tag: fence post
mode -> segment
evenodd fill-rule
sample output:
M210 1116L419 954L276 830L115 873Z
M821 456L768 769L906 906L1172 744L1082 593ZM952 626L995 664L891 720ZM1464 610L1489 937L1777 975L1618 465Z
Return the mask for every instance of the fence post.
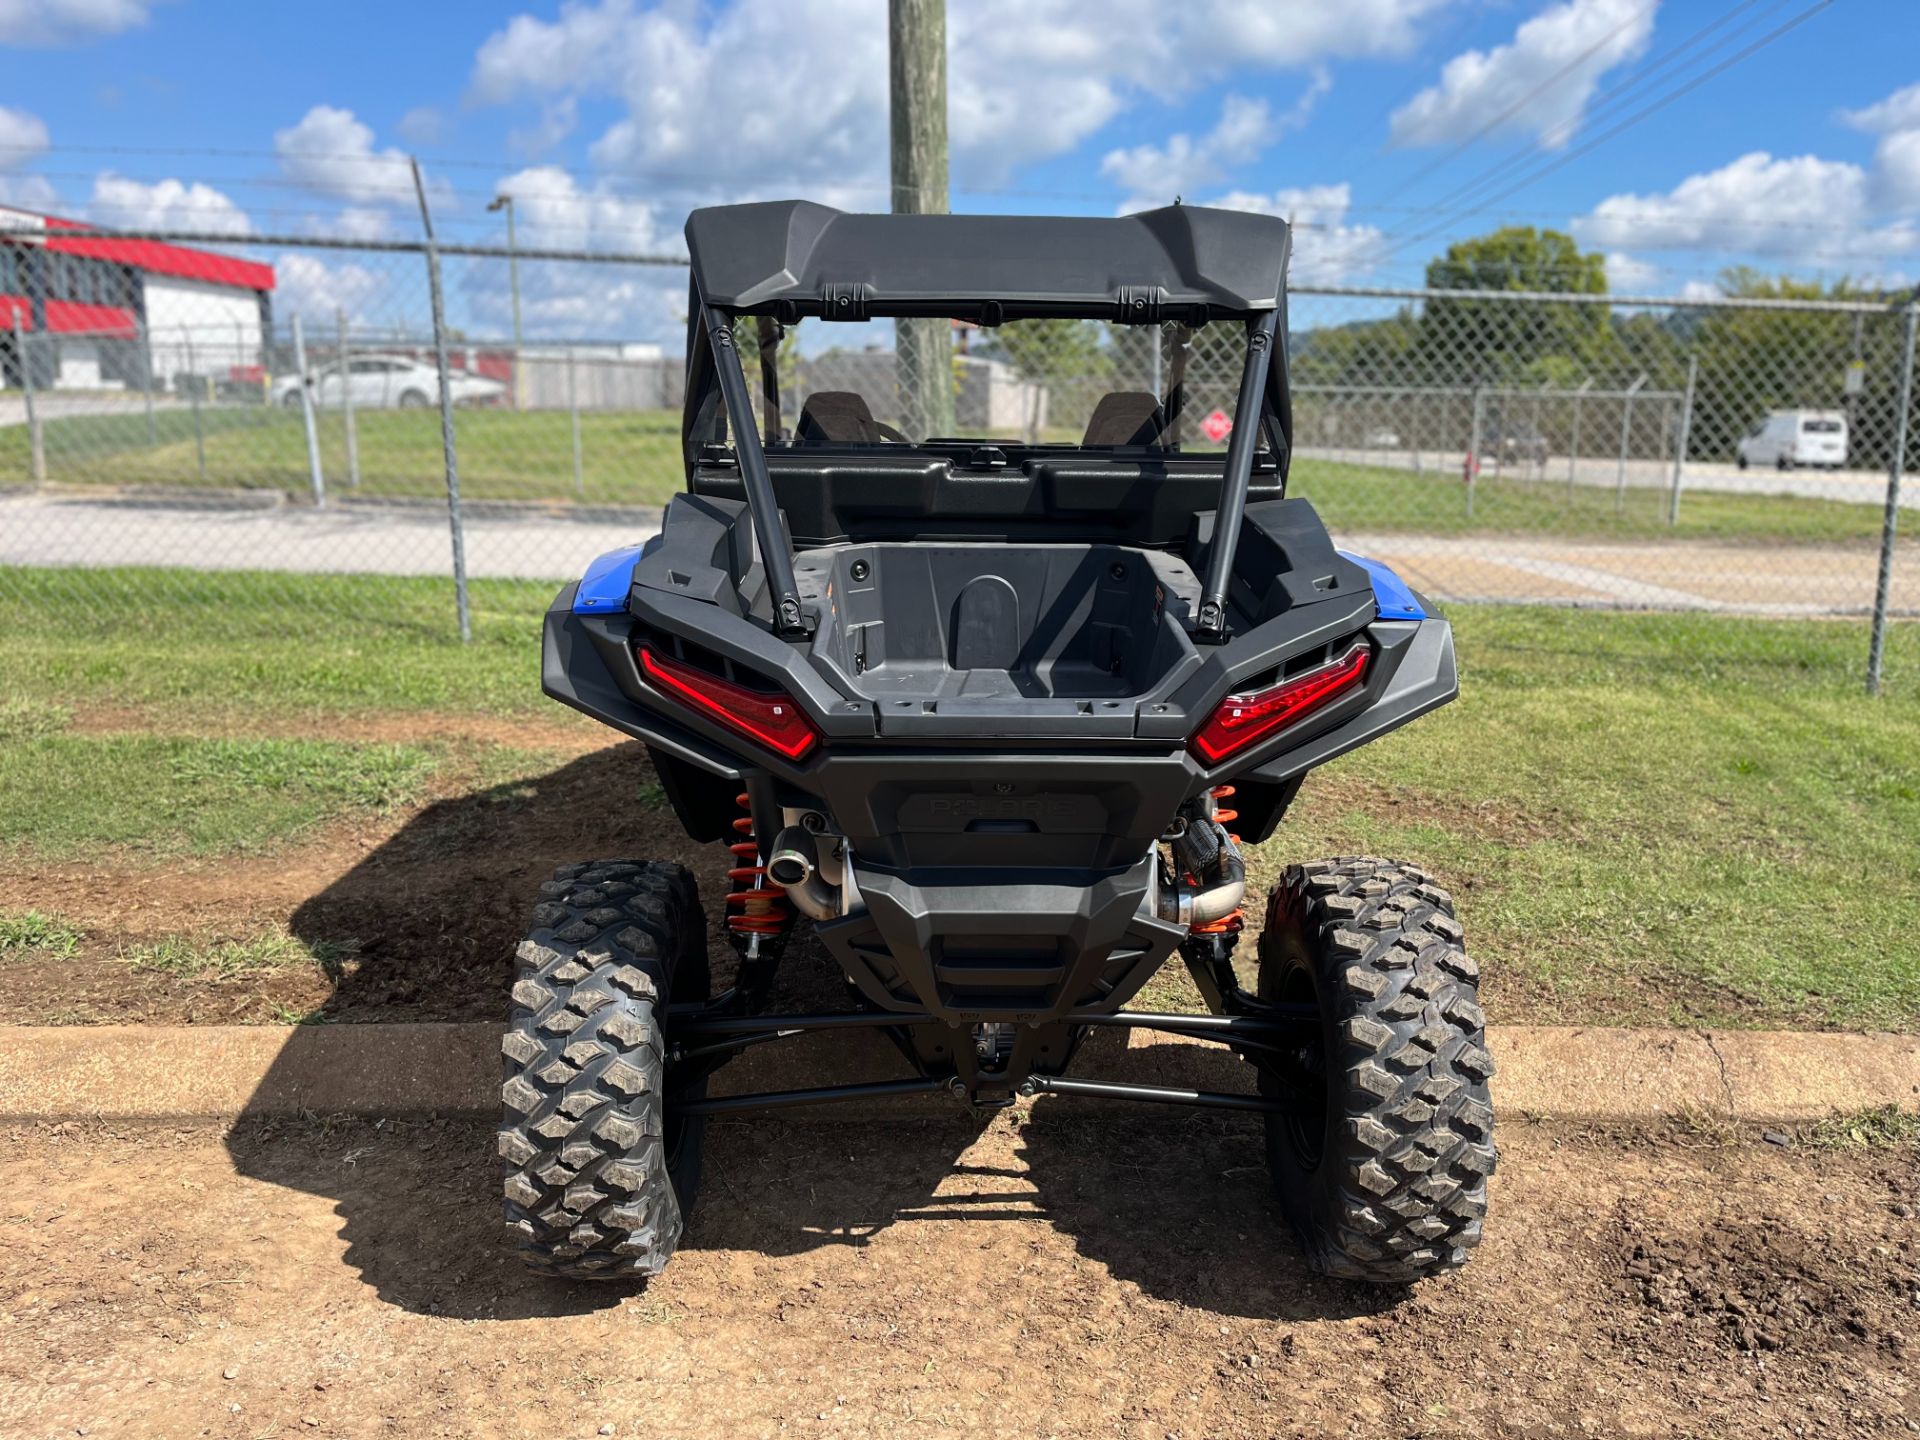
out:
M1475 489L1478 474L1482 432L1483 396L1479 387L1475 386L1472 391L1472 407L1468 453L1465 460L1466 516L1471 519L1474 513Z
M336 319L338 342L338 367L341 379L348 481L351 488L357 489L361 482L357 443L357 428L352 389L352 377L349 359L348 323L344 307L336 307Z
M195 350L190 327L183 327L183 335L186 357L186 372L189 378L188 386L190 397L196 445L199 479L203 485L207 483L207 475L203 421L201 409L201 378L198 374Z
M582 468L582 448L581 425L576 382L575 359L573 348L569 346L566 353L566 374L571 426L571 452L574 487L577 498L584 498Z
M1913 397L1917 331L1920 327L1920 291L1916 291L1907 304L1904 344L1894 444L1890 460L1871 631L1866 692L1872 697L1880 694L1898 516Z
M1672 527L1677 525L1696 389L1698 364L1696 355L1689 357L1687 380L1678 427L1669 502L1668 525Z
M157 446L157 430L154 410L151 336L146 321L142 319L136 323L141 349L141 379L144 401L147 443L150 448Z
M318 443L313 380L308 370L301 317L296 313L291 319L291 325L296 371L298 375L312 495L316 508L324 508L326 502L324 477Z
M471 640L471 618L450 382L450 377L440 259L418 160L411 159L411 171L424 230L439 396L439 402L459 634L464 643Z
M1590 376L1574 393L1572 423L1568 465L1568 499L1570 504L1574 497L1579 449L1583 399L1585 394L1594 384Z
M11 319L15 345L15 354L20 367L26 420L29 433L30 457L30 480L36 487L46 483L46 469L44 437L35 396L33 369L19 310L14 308Z
M1648 377L1643 373L1625 390L1615 500L1615 516L1623 514L1627 464L1631 440L1631 428L1634 402L1637 392L1646 384Z

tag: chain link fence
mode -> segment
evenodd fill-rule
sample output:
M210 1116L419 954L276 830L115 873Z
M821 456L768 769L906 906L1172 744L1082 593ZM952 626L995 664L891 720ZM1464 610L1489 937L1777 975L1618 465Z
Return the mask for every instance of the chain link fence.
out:
M14 234L0 238L0 596L61 586L95 604L121 593L201 593L208 573L229 572L216 591L311 628L319 611L377 614L389 602L380 578L450 576L457 542L473 582L518 582L493 602L537 613L553 583L577 575L592 555L653 533L661 506L684 482L679 431L687 273L670 260L449 246L438 254L445 301L437 334L425 245L70 236ZM1288 322L1296 440L1290 492L1313 500L1344 546L1384 559L1439 602L1639 611L1673 618L1673 645L1769 650L1792 621L1910 622L1920 614L1920 537L1909 488L1900 536L1890 500L1912 411L1913 307L1876 300L1812 302L1305 287L1293 294ZM1224 449L1245 346L1238 326L1138 329L1084 320L952 329L946 385L958 434L1042 443L1078 443L1104 395L1184 387L1180 445ZM923 379L905 365L891 324L814 325L787 332L773 353L788 433L811 394L852 391L867 398L875 423L916 439ZM1752 617L1752 626L1689 626L1700 615ZM311 576L361 577L315 590Z

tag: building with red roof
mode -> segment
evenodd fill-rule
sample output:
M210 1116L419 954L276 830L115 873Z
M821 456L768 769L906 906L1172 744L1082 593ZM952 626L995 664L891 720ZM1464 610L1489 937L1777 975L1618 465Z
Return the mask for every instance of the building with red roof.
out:
M78 222L0 206L0 230L29 232L0 236L0 356L7 385L20 381L17 334L25 340L38 385L78 389L176 385L184 375L227 380L259 371L264 338L270 333L275 271L268 265L211 251L124 236Z

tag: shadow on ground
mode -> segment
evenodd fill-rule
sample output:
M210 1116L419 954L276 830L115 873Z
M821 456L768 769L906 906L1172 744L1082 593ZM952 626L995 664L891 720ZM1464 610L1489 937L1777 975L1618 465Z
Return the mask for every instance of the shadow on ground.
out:
M1274 1317L1357 1313L1392 1303L1390 1295L1312 1280L1269 1197L1258 1124L1243 1118L1078 1107L1087 1102L1048 1099L983 1139L982 1122L964 1113L904 1112L900 1121L756 1119L711 1124L705 1186L683 1249L787 1256L825 1247L860 1247L897 1224L1048 1225L1071 1235L1080 1253L1152 1295L1223 1314ZM652 775L640 746L623 745L578 758L537 779L438 803L294 912L293 930L309 941L356 934L362 948L315 1019L336 1022L424 1018L502 1020L514 946L538 885L561 863L596 855L671 858L695 868L710 916L717 911L725 851L685 840L669 814L638 801ZM246 1114L227 1142L240 1173L332 1199L341 1218L346 1260L386 1302L430 1315L506 1318L583 1312L616 1304L629 1290L552 1281L524 1272L503 1234L491 1119L465 1115L334 1120ZM1229 1057L1184 1046L1128 1052L1117 1032L1090 1039L1076 1072L1248 1088ZM867 1035L862 1049L825 1043L773 1082L780 1087L905 1073L905 1063ZM808 933L788 953L775 1006L835 1006L845 983ZM260 1093L281 1088L280 1076L313 1061L318 1030L296 1026ZM710 947L720 983L731 969L732 951L716 933ZM472 1064L450 1041L447 1064Z
M689 842L663 804L643 745L626 743L582 755L535 779L510 782L431 804L351 869L296 908L289 923L296 936L316 947L353 937L356 954L313 1019L317 1021L422 1020L495 1020L504 1016L513 954L538 886L560 865L587 858L642 857L673 861L690 866L711 909L724 891L724 850ZM731 966L731 952L721 941L712 953L716 965Z

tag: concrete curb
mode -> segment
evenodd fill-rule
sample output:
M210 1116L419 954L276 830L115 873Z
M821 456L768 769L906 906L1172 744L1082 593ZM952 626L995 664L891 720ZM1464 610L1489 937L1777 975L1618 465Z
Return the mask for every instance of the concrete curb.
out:
M0 1027L0 1124L100 1117L119 1120L229 1120L244 1115L458 1113L493 1114L498 1105L500 1027L489 1024L373 1024L299 1027ZM1496 1026L1489 1041L1499 1064L1495 1101L1509 1115L1608 1121L1646 1120L1694 1110L1750 1122L1806 1120L1878 1104L1920 1107L1920 1037L1782 1032L1643 1030ZM753 1050L715 1076L715 1094L900 1077L904 1063L882 1036L815 1036ZM1218 1090L1250 1090L1246 1067L1217 1046L1137 1032L1125 1045L1117 1031L1092 1036L1075 1067L1076 1074ZM914 1097L788 1111L791 1117L850 1120L951 1113L946 1097Z

